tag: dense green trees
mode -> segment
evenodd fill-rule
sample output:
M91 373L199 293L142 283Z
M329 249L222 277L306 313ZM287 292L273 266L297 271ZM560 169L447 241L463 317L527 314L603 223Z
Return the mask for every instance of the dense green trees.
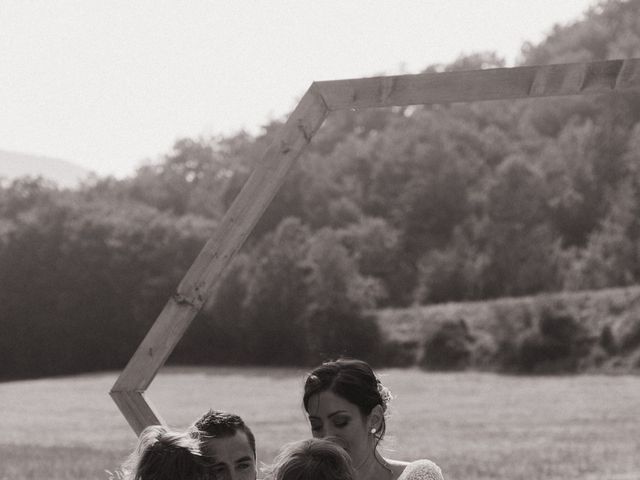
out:
M627 285L640 282L640 92L610 96L380 109L331 114L280 190L173 357L181 361L291 364L343 353L374 356L380 342L378 330L366 312L379 307L533 294L541 292ZM45 182L26 179L0 185L0 346L0 375L24 375L122 366L244 183L280 125L272 121L258 137L242 133L227 137L183 139L158 163L141 167L131 179L95 179L77 191L60 191ZM611 0L591 9L583 21L556 27L540 45L524 45L521 64L530 64L640 56L640 0L626 2ZM427 71L496 67L505 64L494 52L479 52L446 65L428 66Z
M214 227L210 220L189 215L177 217L137 203L109 201L80 202L77 194L58 192L38 182L17 182L2 192L7 204L15 206L3 221L4 227L0 245L0 299L4 349L0 348L1 375L25 375L37 368L40 373L56 373L118 366L141 338Z

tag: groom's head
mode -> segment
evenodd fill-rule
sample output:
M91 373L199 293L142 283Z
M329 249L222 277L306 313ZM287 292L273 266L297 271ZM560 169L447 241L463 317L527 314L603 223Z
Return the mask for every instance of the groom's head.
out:
M232 413L210 410L194 423L193 428L201 438L202 448L207 456L211 459L213 472L218 479L225 480L256 480L256 455L255 438L250 429L239 416Z

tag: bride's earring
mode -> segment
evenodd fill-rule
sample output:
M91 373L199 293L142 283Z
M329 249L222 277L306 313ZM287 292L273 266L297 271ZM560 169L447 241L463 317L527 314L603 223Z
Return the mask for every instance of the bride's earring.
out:
M377 431L378 430L374 427L375 428L371 428L370 432L371 434L375 434Z

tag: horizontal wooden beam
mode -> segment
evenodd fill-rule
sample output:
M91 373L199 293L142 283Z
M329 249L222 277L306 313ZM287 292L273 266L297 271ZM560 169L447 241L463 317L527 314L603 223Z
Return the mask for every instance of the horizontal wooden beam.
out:
M557 96L607 92L640 88L640 59L627 59L580 63L521 67L377 77L315 82L317 87L329 110L351 109L426 104Z
M225 215L212 237L206 244L113 386L111 395L132 428L139 434L146 426L163 422L146 401L143 394L213 290L216 283L235 254L244 242L284 181L285 175L321 125L329 111L343 109L523 98L605 92L640 88L640 59L597 62L410 75L316 82L311 86L265 153Z

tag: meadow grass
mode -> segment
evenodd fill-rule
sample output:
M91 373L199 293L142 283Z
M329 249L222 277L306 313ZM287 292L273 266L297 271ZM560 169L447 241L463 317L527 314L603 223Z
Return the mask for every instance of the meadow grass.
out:
M384 451L389 457L403 459L430 458L440 465L447 480L510 479L593 479L628 480L640 478L640 377L592 375L557 377L521 377L479 373L434 374L412 369L381 370L382 379L395 394ZM135 444L135 437L107 394L117 375L111 373L0 383L0 479L108 479L107 470L115 470ZM238 412L245 418L256 434L259 460L268 463L282 444L307 437L309 433L300 401L304 371L292 369L240 368L166 368L157 376L148 393L148 397L169 425L179 428L185 427L210 407Z

